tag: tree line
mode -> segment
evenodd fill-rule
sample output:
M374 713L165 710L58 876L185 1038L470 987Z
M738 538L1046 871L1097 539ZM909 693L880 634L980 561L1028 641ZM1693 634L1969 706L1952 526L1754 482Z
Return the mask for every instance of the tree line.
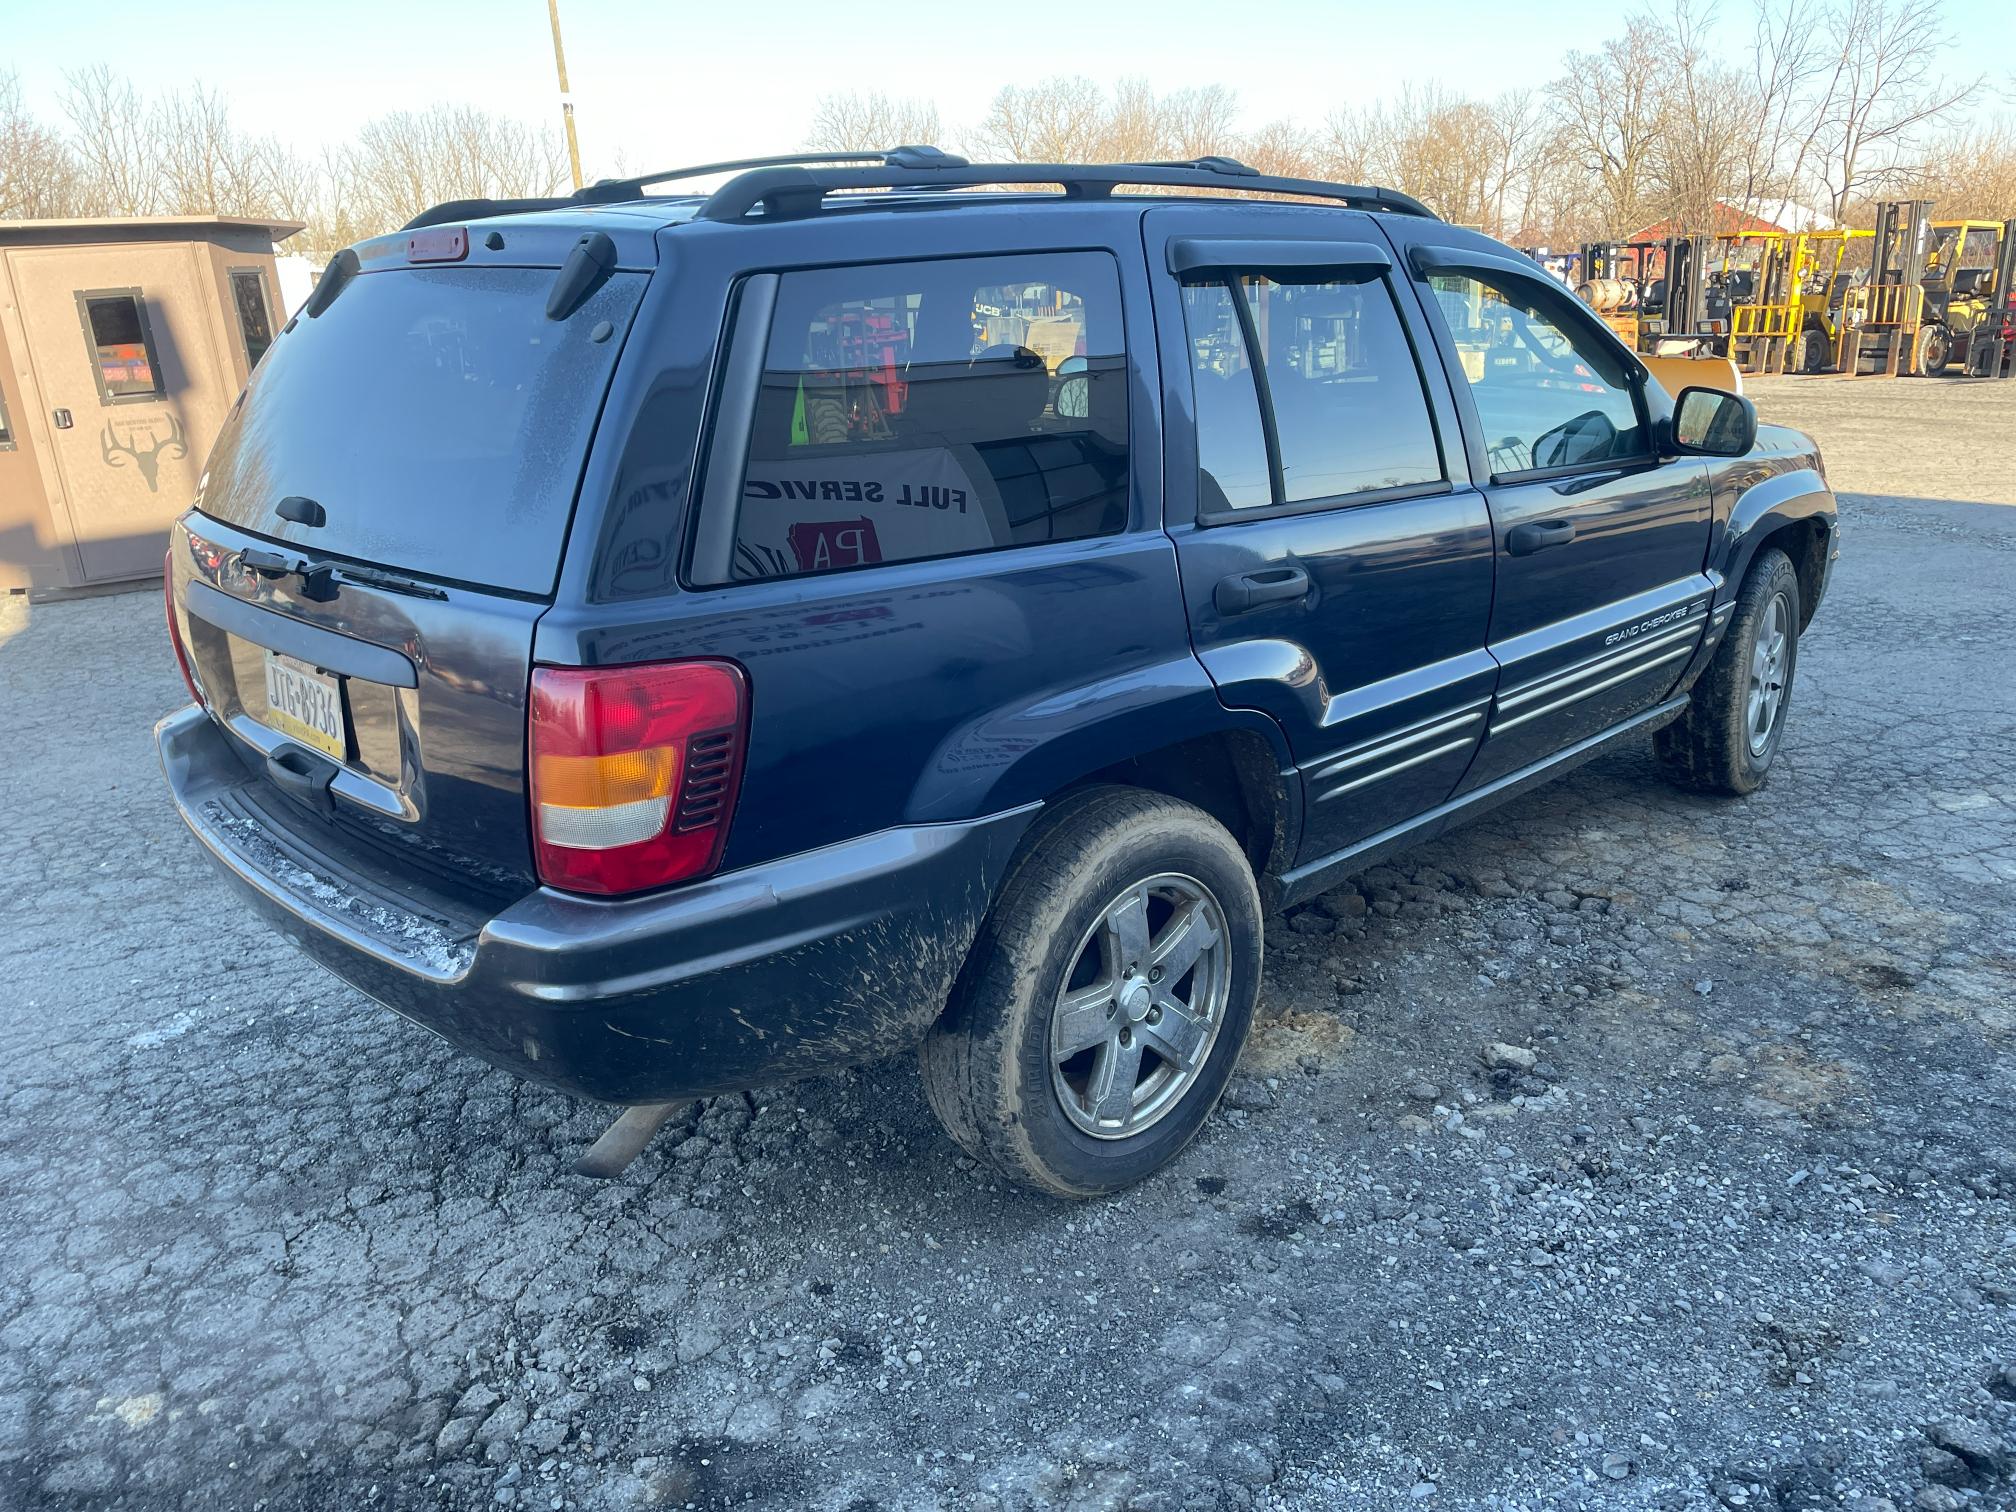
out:
M220 93L198 84L145 99L131 82L102 65L67 74L57 122L39 120L26 109L16 75L0 71L0 219L197 214L242 215L302 222L308 229L285 248L322 260L358 239L395 229L430 204L454 198L551 194L563 187L567 173L565 149L557 131L467 106L439 105L427 110L392 112L363 123L346 143L307 160L274 138L240 130Z
M1712 0L1671 0L1668 10L1639 12L1599 48L1567 51L1555 79L1478 98L1443 85L1408 85L1396 97L1243 128L1240 96L1226 84L1158 92L1136 78L1107 87L1075 75L1001 87L976 121L944 122L931 101L877 93L833 93L818 101L804 147L841 152L927 141L981 160L1079 162L1235 157L1267 173L1387 184L1418 196L1444 217L1523 244L1566 245L1670 221L1686 229L1714 230L1718 202L1767 220L1801 224L1820 216L1861 224L1870 200L1908 195L1936 199L1941 216L2016 217L2016 80L1951 79L1939 67L1949 42L1940 0L1751 0L1745 27L1710 32ZM459 105L390 113L365 123L342 145L307 160L274 138L240 130L218 92L195 84L148 98L107 66L69 73L53 121L29 112L15 76L0 71L0 219L202 212L276 217L308 225L290 248L320 259L356 239L392 229L441 199L552 194L566 184L566 154L558 129Z
M1947 43L1941 0L1753 0L1742 42L1710 41L1710 0L1674 0L1669 10L1632 15L1620 36L1592 50L1569 50L1554 80L1478 98L1439 84L1407 86L1392 100L1336 107L1314 128L1290 117L1242 131L1238 96L1224 85L1156 94L1138 79L1108 89L1080 76L1000 89L977 122L948 128L928 102L872 93L831 95L819 102L808 145L837 151L923 140L1006 161L1157 160L1221 153L1268 173L1390 185L1420 197L1445 218L1529 246L1621 237L1665 221L1690 230L1717 230L1717 205L1795 227L1823 218L1862 225L1871 200L1906 196L1936 199L1941 217L2016 218L2016 80L1950 79L1938 67Z

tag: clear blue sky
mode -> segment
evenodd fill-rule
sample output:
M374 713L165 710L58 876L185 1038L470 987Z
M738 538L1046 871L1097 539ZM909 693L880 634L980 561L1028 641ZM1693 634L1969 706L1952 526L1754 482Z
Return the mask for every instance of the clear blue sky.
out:
M744 4L561 0L569 63L588 174L608 172L619 148L630 170L797 147L819 94L866 89L935 98L949 133L977 118L1000 85L1074 72L1107 82L1124 75L1143 75L1159 90L1222 82L1238 91L1248 126L1286 115L1314 127L1336 106L1395 94L1404 82L1437 82L1474 94L1551 79L1567 46L1593 46L1606 34L1596 9L1478 0L1439 0L1435 5L1281 0L1230 7L1193 0L1019 0L980 7L955 0L760 0ZM340 5L171 0L0 0L0 67L18 71L32 105L53 117L64 70L103 61L150 89L199 79L224 91L242 124L315 152L375 113L434 102L468 102L526 118L548 118L557 109L545 0L348 0ZM1961 42L1947 61L1955 76L1970 76L1996 36L2004 69L2016 31L2007 0L1945 0L1950 23ZM1731 56L1740 54L1747 32L1748 0L1722 0ZM2007 76L1993 81L2004 109L2016 100Z

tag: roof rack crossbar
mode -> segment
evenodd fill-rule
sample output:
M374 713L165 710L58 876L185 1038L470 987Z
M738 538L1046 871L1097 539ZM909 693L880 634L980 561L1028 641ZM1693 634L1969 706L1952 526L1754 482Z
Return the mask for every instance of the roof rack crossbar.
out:
M700 219L735 223L760 208L768 219L816 214L829 193L871 189L948 189L1014 185L1059 185L1068 199L1107 198L1122 186L1212 188L1329 200L1362 209L1437 218L1421 201L1393 189L1269 175L1228 157L1209 155L1187 160L1099 164L974 163L926 144L879 150L804 153L699 164L627 178L602 180L575 192L571 197L449 201L421 213L403 229L491 215L641 199L647 185L729 172L738 175L706 198L696 214Z
M885 149L868 149L856 151L811 152L732 160L683 167L626 178L601 180L576 192L574 199L594 203L638 199L649 185L727 172L789 166L867 164L924 170L936 167L965 167L968 160L927 145L914 145Z
M1228 158L1204 158L1174 163L1110 164L957 164L924 167L899 164L836 168L781 165L756 167L741 173L705 199L696 218L719 222L740 222L760 207L766 218L792 218L815 214L829 194L851 190L986 187L998 185L1059 185L1068 199L1107 198L1121 186L1235 189L1242 193L1262 193L1330 200L1356 208L1438 219L1421 201L1395 190L1262 174Z

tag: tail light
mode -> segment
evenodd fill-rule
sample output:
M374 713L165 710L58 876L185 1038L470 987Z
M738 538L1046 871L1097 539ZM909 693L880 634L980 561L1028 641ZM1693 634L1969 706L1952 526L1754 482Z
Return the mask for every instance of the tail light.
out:
M164 603L168 633L177 665L192 701L202 704L202 696L195 679L191 662L179 627L173 595L172 549L164 559Z
M529 739L535 857L541 881L557 888L606 895L635 892L705 875L718 865L739 788L747 717L746 679L740 668L726 662L694 661L594 669L537 668L532 676Z

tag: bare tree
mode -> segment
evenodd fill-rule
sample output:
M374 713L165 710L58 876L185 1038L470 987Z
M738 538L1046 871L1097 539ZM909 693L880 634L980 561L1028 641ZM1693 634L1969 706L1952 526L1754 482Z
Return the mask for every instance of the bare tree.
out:
M506 198L547 195L555 193L568 173L565 146L555 131L471 107L442 105L423 112L394 112L360 126L352 143L324 163L346 222L381 231L391 231L431 204L459 198Z
M1321 139L1291 121L1279 120L1265 125L1250 133L1221 144L1219 154L1233 157L1263 174L1287 177L1320 177L1323 173L1324 148Z
M1664 29L1671 51L1658 117L1662 125L1653 142L1652 165L1663 218L1684 226L1717 229L1720 219L1718 207L1747 188L1750 152L1758 125L1758 112L1745 79L1734 69L1717 61L1704 32L1708 16L1696 0L1673 0L1670 25Z
M974 145L983 156L1014 162L1086 162L1099 160L1107 137L1107 103L1098 85L1081 76L1055 78L1024 86L1007 85L994 96L987 114L974 130Z
M1321 143L1323 170L1336 179L1349 182L1366 182L1380 176L1375 164L1378 157L1378 144L1385 127L1385 114L1378 107L1346 106L1332 112L1326 117Z
M290 182L300 177L301 168L275 140L246 134L235 127L221 95L198 84L162 99L151 114L152 132L159 163L161 208L170 212L257 216L275 212L288 195Z
M15 73L0 71L0 219L56 218L78 214L83 210L83 187L78 165L59 136L36 120L26 109Z
M1941 141L1934 167L1908 184L1911 193L1935 200L1941 217L1998 220L2016 219L2016 118L2004 118L1966 129L1960 135Z
M1740 207L1746 214L1781 222L1809 179L1823 123L1830 113L1840 81L1838 50L1830 46L1825 0L1755 0L1746 93L1751 115L1750 141L1737 194Z
M1469 99L1445 87L1405 86L1392 104L1345 109L1329 116L1323 147L1323 170L1340 179L1386 183L1419 197L1447 219L1501 234L1525 218L1528 204L1538 198L1537 181L1548 159L1551 131L1547 112L1532 91L1514 90L1488 102Z
M1607 42L1598 52L1569 52L1566 73L1548 89L1561 120L1564 144L1595 178L1603 230L1610 235L1628 234L1650 221L1655 202L1654 166L1664 110L1663 83L1672 58L1667 32L1645 16L1630 20L1623 36Z
M879 92L829 94L818 99L804 145L810 150L840 152L885 149L901 145L938 144L943 133L937 108L928 101L887 96Z
M1857 195L1912 176L1919 166L1913 158L1927 129L1948 115L1975 87L1973 83L1956 85L1938 75L1938 56L1947 42L1941 0L1846 0L1836 17L1838 87L1830 90L1830 105L1818 134L1824 156L1824 177L1838 218Z
M1162 141L1172 157L1186 160L1227 153L1228 145L1237 141L1238 97L1234 91L1220 84L1176 91L1160 98Z
M1548 165L1551 130L1541 101L1530 88L1505 91L1486 107L1485 122L1492 161L1486 192L1484 223L1493 235L1508 236L1525 220L1530 205L1538 197L1539 181Z
M149 128L148 114L132 82L101 64L68 73L61 106L71 125L71 146L85 177L87 202L99 213L130 216L153 213L160 205L160 155Z

